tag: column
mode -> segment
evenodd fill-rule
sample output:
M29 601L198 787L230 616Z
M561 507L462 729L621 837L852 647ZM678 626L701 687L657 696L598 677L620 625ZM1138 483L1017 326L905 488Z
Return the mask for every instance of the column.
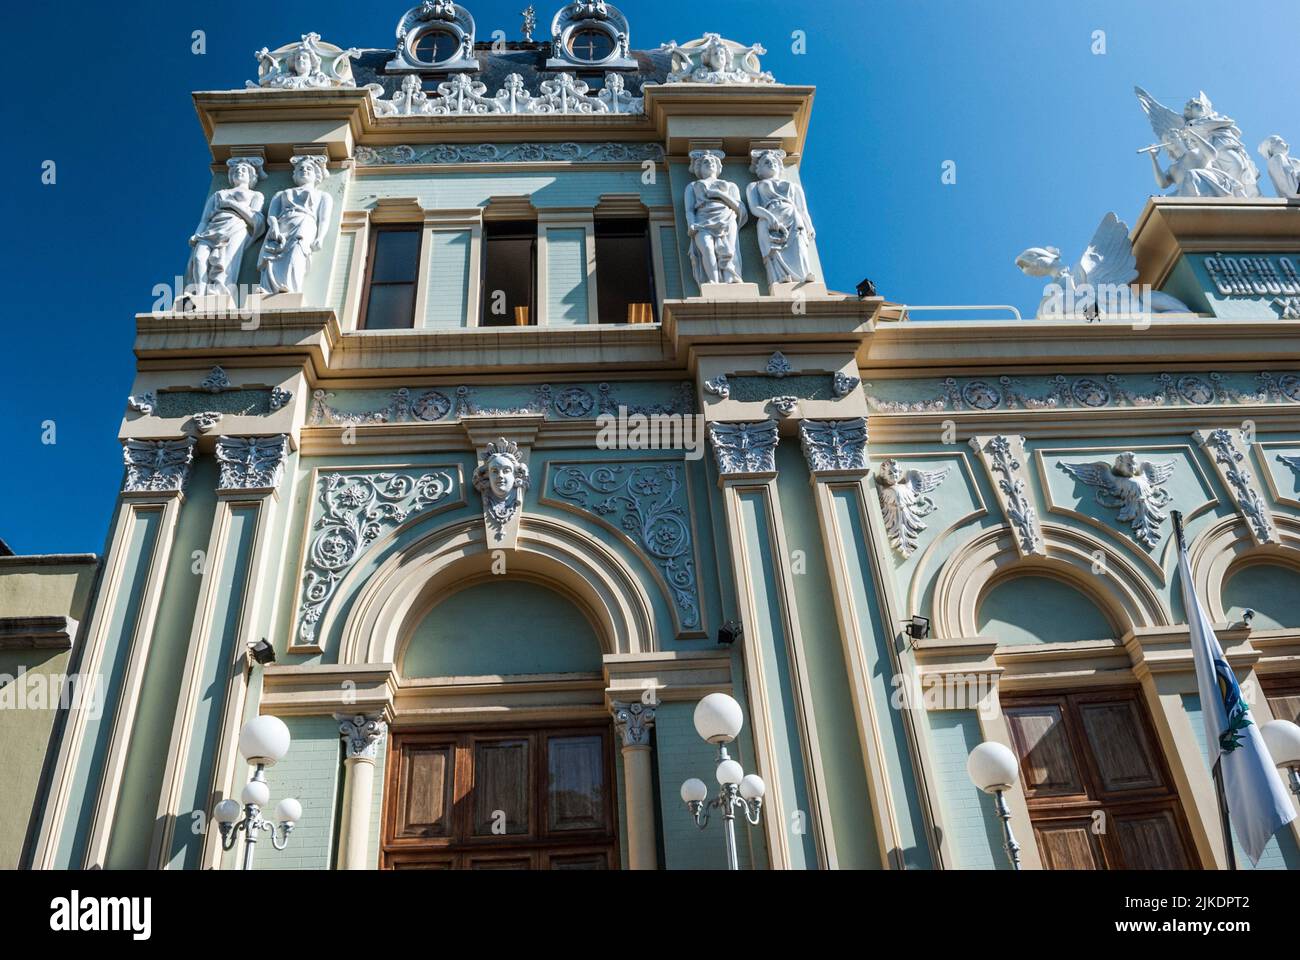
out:
M621 750L624 764L625 806L628 834L628 868L635 870L658 868L657 860L651 763L650 732L654 722L655 712L654 707L638 701L631 703L614 702L611 706L616 728L621 738Z
M381 717L351 716L337 716L345 748L343 805L339 849L339 868L348 870L369 869L368 838L371 815L375 761L379 745L387 730L387 724Z

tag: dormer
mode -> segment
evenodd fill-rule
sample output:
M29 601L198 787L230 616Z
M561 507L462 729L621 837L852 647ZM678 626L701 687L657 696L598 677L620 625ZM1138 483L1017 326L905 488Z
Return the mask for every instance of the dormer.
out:
M601 0L565 4L552 20L551 53L544 68L549 71L590 71L613 72L638 70L638 63L629 55L630 33L627 18L618 8Z
M466 8L449 0L427 0L404 13L396 28L397 44L395 55L386 66L386 72L392 74L443 75L464 72L477 72L481 67L474 54L475 26L473 18Z

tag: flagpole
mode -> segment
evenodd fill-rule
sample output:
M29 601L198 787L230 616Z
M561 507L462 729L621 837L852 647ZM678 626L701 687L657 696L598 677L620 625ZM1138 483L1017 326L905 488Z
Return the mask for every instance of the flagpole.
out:
M1213 766L1213 776L1220 815L1227 866L1228 870L1237 871L1235 851L1232 840L1230 819L1221 767L1221 754ZM1170 515L1175 535L1177 548L1181 558L1186 556L1186 545L1183 526L1183 514L1179 511L1171 511ZM1215 744L1207 744L1207 750L1214 748ZM1202 703L1202 709L1209 709L1208 705ZM1191 616L1190 612L1185 612L1185 616Z

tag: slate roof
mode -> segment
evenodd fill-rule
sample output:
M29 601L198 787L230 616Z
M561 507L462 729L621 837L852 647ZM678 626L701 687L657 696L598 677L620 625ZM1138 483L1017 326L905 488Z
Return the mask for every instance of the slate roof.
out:
M474 55L483 68L470 76L486 85L489 97L505 86L505 78L511 73L520 73L526 89L536 94L542 81L555 77L556 71L544 70L552 46L548 43L531 43L515 42L506 44L504 53L493 53L491 43L476 43ZM384 89L386 98L399 88L404 74L386 74L384 67L395 56L392 49L366 49L353 61L352 70L356 85L363 88L370 83L379 83ZM630 51L630 56L639 64L636 71L621 71L629 93L639 97L645 82L664 83L670 70L671 54L658 51ZM577 74L593 91L603 86L604 71L597 67L590 71L578 69ZM424 89L432 93L438 84L448 79L446 74L424 76Z

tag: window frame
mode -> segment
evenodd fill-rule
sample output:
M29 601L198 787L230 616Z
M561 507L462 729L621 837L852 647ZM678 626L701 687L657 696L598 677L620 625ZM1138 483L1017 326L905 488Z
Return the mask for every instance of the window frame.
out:
M540 255L539 246L541 227L537 220L511 218L496 220L485 220L482 227L479 272L479 298L478 327L484 329L518 327L509 313L505 322L492 322L488 313L489 295L492 285L489 281L490 254L494 239L530 239L529 258L530 280L528 305L529 315L528 327L540 327L539 307L540 285ZM522 230L515 236L506 231L510 228L522 228L526 226L531 227L531 234Z
M362 331L372 329L367 325L371 303L371 293L375 283L373 276L381 235L395 233L415 233L418 238L411 281L379 281L378 286L411 286L413 291L410 321L406 326L374 328L384 333L416 328L416 311L419 301L421 273L420 267L424 250L425 232L421 223L392 223L372 224L367 239L367 262L361 292L356 329Z
M607 321L600 309L601 292L607 288L601 281L602 273L601 263L602 225L608 230L615 226L637 224L642 228L639 237L644 240L644 260L648 297L651 310L651 324L660 322L659 287L653 231L655 222L647 216L599 216L594 219L592 239L595 260L596 312L595 324L602 326L629 326L625 308L623 317ZM629 300L624 305L642 301ZM623 237L630 237L634 234L628 233Z

